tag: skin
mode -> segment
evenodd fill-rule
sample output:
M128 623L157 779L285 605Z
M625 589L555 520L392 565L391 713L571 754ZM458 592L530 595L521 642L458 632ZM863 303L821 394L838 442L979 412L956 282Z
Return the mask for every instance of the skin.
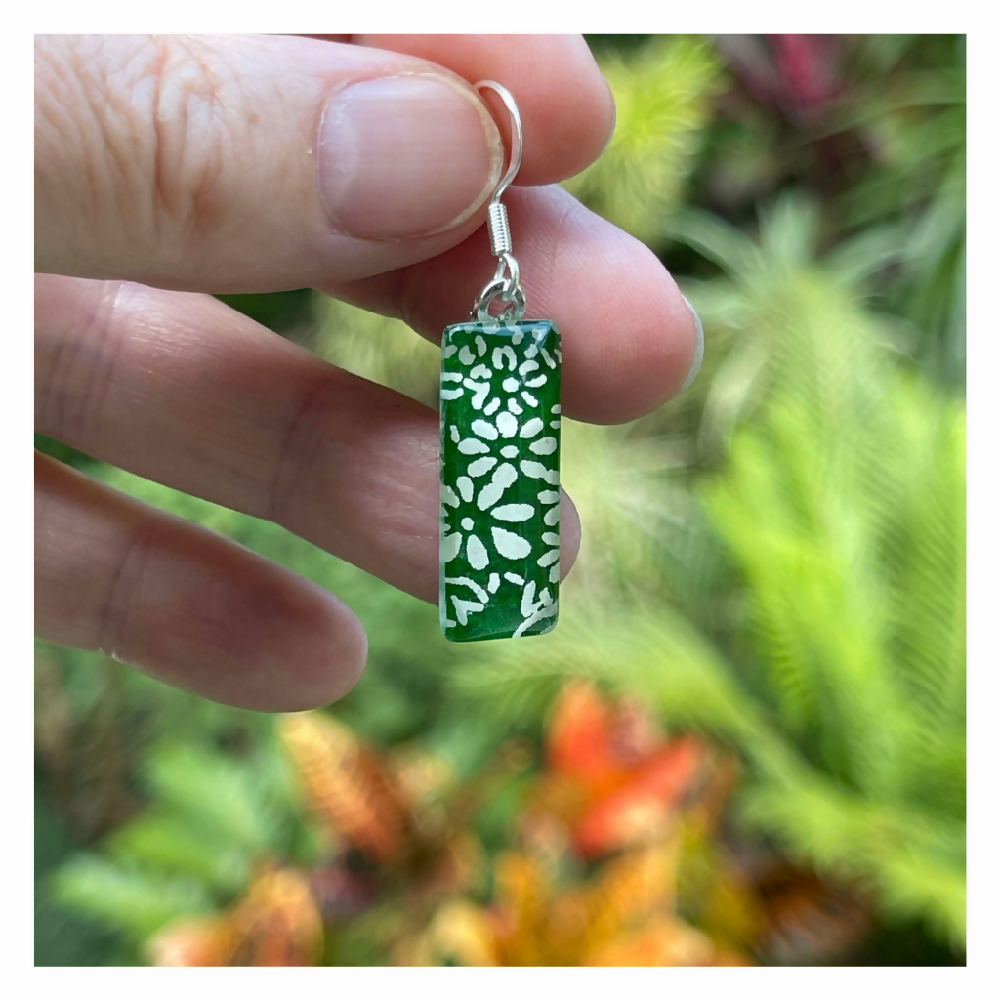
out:
M564 333L564 410L572 418L601 423L629 421L659 406L683 385L696 350L694 322L674 282L647 248L586 210L555 184L593 162L607 143L615 120L611 94L580 36L368 36L36 37L36 428L94 456L143 476L279 524L421 599L435 601L437 565L437 415L419 403L333 367L224 306L206 293L316 287L368 309L403 318L420 334L437 340L444 325L462 319L493 266L481 227L510 132L500 105L480 101L467 81L498 79L517 95L524 122L524 162L515 187L505 196L531 315L555 318ZM300 710L338 699L360 678L368 648L362 626L344 601L236 544L136 502L41 455L36 456L36 632L50 641L109 652L159 678L225 703L271 712ZM575 560L581 528L571 501L563 496L563 567Z

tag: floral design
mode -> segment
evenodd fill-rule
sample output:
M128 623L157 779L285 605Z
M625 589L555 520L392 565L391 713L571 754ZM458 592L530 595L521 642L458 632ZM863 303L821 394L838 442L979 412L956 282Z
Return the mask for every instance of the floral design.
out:
M518 636L551 630L558 614L559 558L559 471L561 346L558 332L550 321L533 321L513 325L466 323L447 328L442 345L441 417L442 442L441 521L441 623L446 636L458 640Z

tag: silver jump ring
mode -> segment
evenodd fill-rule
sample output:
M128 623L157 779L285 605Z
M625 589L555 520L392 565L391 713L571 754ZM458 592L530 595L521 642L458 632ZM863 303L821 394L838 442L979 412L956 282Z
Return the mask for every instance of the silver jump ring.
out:
M474 311L479 321L484 323L499 321L516 323L523 317L525 306L524 294L520 287L513 286L511 279L499 277L489 282L480 293ZM489 314L489 307L495 299L503 305L496 317Z
M518 262L509 252L504 252L500 256L494 277L482 289L471 312L483 322L488 315L489 304L495 299L499 301L503 307L497 316L517 322L522 318L525 310L525 298L520 286L520 270Z

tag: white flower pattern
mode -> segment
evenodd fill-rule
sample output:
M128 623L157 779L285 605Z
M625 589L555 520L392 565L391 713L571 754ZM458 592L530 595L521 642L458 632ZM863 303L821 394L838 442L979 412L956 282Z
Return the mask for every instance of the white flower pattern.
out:
M441 412L442 426L441 539L441 620L446 635L469 626L489 633L492 626L475 620L493 605L515 606L520 616L515 628L506 615L503 626L514 637L551 630L558 614L559 560L559 444L561 416L558 395L561 355L558 332L549 321L531 321L515 325L458 324L445 330L442 348ZM518 588L513 602L510 588Z

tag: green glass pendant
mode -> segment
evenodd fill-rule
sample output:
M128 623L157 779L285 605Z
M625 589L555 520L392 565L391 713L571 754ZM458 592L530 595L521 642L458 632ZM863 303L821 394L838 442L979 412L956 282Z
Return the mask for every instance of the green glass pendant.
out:
M558 619L560 571L560 515L561 337L551 320L488 320L450 325L443 333L441 387L441 511L439 613L444 637L459 642L528 636L552 631Z
M560 519L561 335L552 320L524 320L525 303L506 210L500 199L520 168L522 134L520 114L512 94L496 81L481 81L475 87L495 91L510 112L512 135L510 162L487 207L487 229L497 270L476 299L471 315L479 319L448 326L443 333L440 402L441 503L439 612L445 638L460 642L522 637L552 631L559 617Z

